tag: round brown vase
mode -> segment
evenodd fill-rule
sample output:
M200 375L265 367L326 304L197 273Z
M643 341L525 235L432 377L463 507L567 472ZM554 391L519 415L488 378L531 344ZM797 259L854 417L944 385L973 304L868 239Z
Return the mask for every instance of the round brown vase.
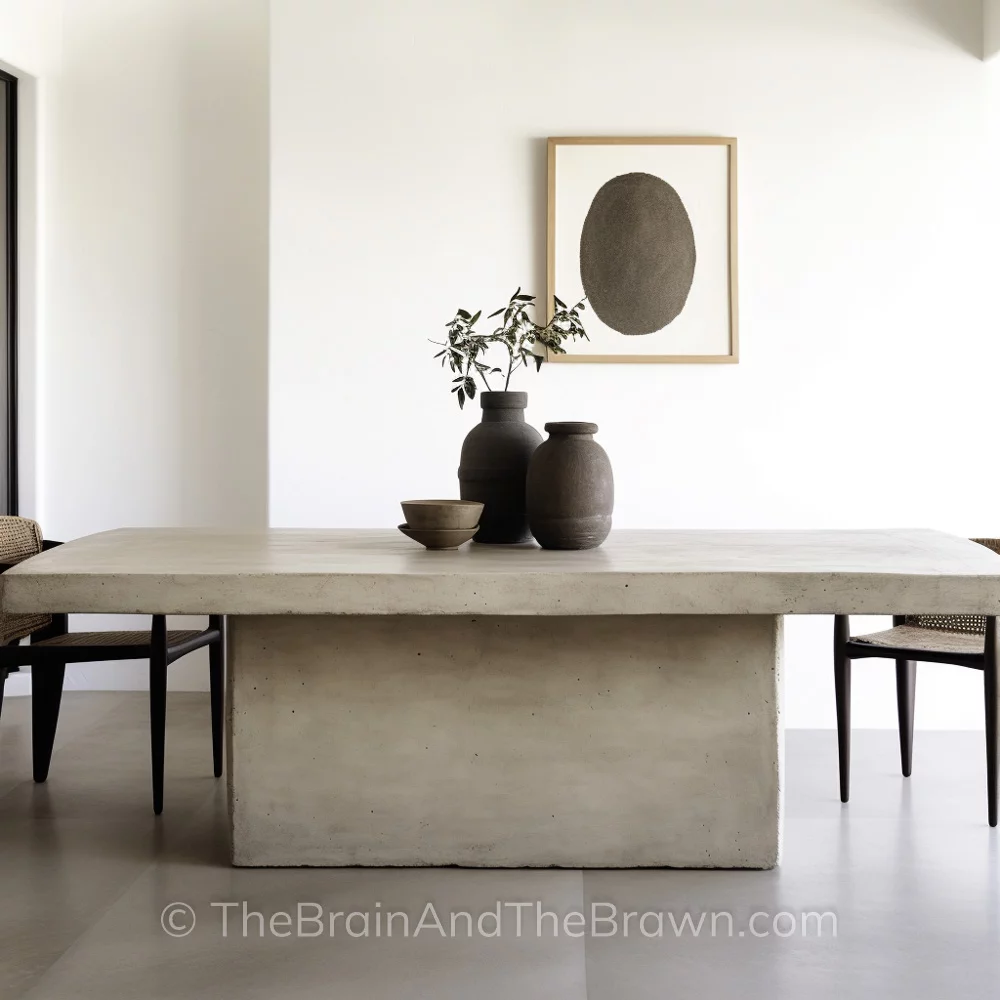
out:
M473 540L477 543L512 544L530 540L526 508L525 485L529 459L542 440L538 430L525 422L524 412L527 404L527 392L481 392L482 421L470 431L463 443L459 471L461 499L483 502L484 506L479 529Z
M549 438L539 446L532 456L527 476L527 499L529 523L532 534L543 548L567 550L589 549L600 546L611 530L614 496L613 475L610 461L605 451L593 438L598 429L597 424L580 422L552 422L544 425Z

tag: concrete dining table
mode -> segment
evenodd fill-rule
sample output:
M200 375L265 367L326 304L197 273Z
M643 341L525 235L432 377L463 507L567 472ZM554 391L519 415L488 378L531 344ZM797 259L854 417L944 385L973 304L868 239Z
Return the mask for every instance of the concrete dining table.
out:
M770 868L779 861L782 772L780 679L784 614L999 613L1000 558L971 541L928 530L812 531L615 531L600 549L576 552L471 544L455 551L427 552L392 530L118 529L76 540L20 563L0 578L3 609L14 612L228 614L228 773L233 863L242 866L399 865Z

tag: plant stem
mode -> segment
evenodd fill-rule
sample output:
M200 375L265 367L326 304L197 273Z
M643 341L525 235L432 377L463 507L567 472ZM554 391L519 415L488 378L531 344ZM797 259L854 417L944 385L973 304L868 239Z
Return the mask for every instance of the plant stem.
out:
M509 390L509 386L512 374L515 367L514 364L514 352L508 343L507 347L509 355L509 361L505 384L505 391Z
M491 391L491 390L485 375L482 371L477 368L477 372L482 380L485 387L486 391ZM471 372L472 362L470 358L467 365L465 374L467 378Z

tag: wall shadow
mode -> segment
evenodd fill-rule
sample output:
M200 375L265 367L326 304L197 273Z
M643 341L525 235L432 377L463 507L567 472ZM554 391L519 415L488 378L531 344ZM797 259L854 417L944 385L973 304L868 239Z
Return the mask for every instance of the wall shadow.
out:
M184 405L177 408L189 468L178 483L183 523L262 527L267 525L268 465L267 438L268 406L269 214L269 74L266 0L225 0L233 17L192 15L182 38L180 105L182 216L178 244L184 251L178 263L181 358Z
M952 42L967 53L981 59L984 55L984 23L983 0L876 0L877 5L896 11L899 16L915 22ZM993 0L986 0L987 5ZM866 3L870 0L859 0Z

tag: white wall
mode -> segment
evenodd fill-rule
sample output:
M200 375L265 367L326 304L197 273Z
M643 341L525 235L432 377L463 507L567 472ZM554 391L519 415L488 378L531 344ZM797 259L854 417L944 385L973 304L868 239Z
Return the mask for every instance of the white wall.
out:
M277 525L387 526L397 523L399 498L455 493L459 442L478 414L457 412L428 343L458 306L493 309L519 284L543 295L545 136L562 134L720 134L740 137L742 362L739 366L553 366L527 378L531 420L594 419L617 472L616 525L623 527L837 527L929 525L962 534L1000 534L995 398L1000 345L991 295L997 272L995 174L986 122L987 70L981 61L982 9L979 0L623 0L568 6L558 0L337 4L316 0L283 0L272 5L272 288L270 366L270 519ZM787 719L792 726L833 725L829 619L803 619L788 624ZM976 727L983 710L976 676L927 667L918 697L920 726ZM891 667L858 665L854 724L895 726Z
M46 0L0 0L0 60L38 78L37 132L38 230L22 234L38 241L37 321L21 330L27 348L38 356L34 371L22 372L25 407L36 406L36 441L27 443L25 464L36 468L23 506L41 520L47 535L63 539L124 525L267 524L266 385L268 192L268 13L266 0ZM67 686L144 686L144 671L131 665L77 667L68 673ZM173 668L176 686L205 686L205 665L188 660ZM12 677L7 689L17 691L26 678Z
M8 63L23 73L36 74L51 64L58 38L63 0L0 0L0 60Z

